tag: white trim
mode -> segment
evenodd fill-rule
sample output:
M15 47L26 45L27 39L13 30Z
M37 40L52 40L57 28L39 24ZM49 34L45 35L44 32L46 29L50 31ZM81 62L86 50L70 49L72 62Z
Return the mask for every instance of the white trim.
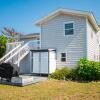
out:
M29 52L30 56L30 74L32 71L31 72L32 68L31 70L32 64L32 55L31 51Z
M21 44L25 42L23 41L19 42L15 42L7 43L8 44Z
M53 16L58 15L61 13L68 14L70 14L80 16L85 16L89 15L87 16L91 15L91 13L87 11L81 11L77 10L65 9L56 9L58 10L54 11L48 15L35 22L36 25L40 25L43 21L48 19Z
M42 25L40 25L41 29L40 30L40 50L41 48L41 41L42 29Z
M90 59L89 60L88 50L89 52L88 47L88 20L86 16L86 57L89 61Z
M71 36L74 35L75 32L74 30L75 30L75 22L74 21L63 22L63 33L65 38L66 36ZM70 24L70 23L73 23L73 28L70 29L73 29L73 34L70 35L65 35L65 30L67 30L67 29L65 29L65 24ZM68 29L69 30L69 29Z
M55 17L56 16L58 16L60 14L67 14L79 16L83 16L88 18L90 21L91 19L92 25L96 30L97 32L99 29L99 27L93 14L91 13L93 12L85 11L74 10L68 9L59 9L51 13L47 16L43 18L42 18L34 23L39 26L45 22Z
M60 62L62 63L66 63L67 62L67 53L65 52L61 52L60 54ZM62 53L65 53L66 57L62 57ZM62 61L61 59L64 58L66 59L66 61Z

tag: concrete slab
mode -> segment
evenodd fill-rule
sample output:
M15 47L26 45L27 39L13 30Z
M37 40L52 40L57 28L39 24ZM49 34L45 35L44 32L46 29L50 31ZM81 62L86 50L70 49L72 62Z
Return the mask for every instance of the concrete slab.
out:
M11 82L2 81L2 83L0 80L0 84L14 85L17 86L23 86L35 83L47 80L47 77L38 76L34 76L30 75L32 76L28 75L21 75L18 77L13 77L11 81Z

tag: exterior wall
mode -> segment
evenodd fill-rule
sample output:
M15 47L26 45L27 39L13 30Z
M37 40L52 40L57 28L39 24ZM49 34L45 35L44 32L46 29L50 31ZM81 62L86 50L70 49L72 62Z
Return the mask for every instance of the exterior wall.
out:
M96 32L91 25L87 19L87 56L88 60L95 61L99 61L99 46L100 38L99 38L100 36L100 32Z
M59 68L65 66L73 67L76 66L78 60L83 57L86 57L86 19L85 17L81 17L68 15L60 15L56 17L41 25L41 46L42 50L44 47L45 49L50 48L56 49L57 57L57 68ZM65 37L64 32L64 24L65 22L69 22L72 21L74 22L74 34L72 35L66 35ZM61 62L61 53L66 53L67 55L67 57L66 62Z
M30 69L30 63L31 65L30 60L30 53L27 54L29 55L27 55L21 60L20 65L20 73L26 73L24 74L29 73L31 72Z
M56 69L56 55L55 51L51 51L50 53L49 51L49 73L53 73Z
M97 36L99 40L98 49L98 53L99 59L98 60L100 63L100 28L97 35Z

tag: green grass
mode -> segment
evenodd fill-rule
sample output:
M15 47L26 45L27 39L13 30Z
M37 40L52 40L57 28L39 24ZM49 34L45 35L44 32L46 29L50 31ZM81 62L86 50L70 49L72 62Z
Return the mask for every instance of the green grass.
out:
M53 80L49 80L39 83L33 84L28 86L22 87L11 86L5 85L0 85L0 100L100 100L100 82L94 82L84 83L80 83L69 81L63 81L55 80L51 79Z

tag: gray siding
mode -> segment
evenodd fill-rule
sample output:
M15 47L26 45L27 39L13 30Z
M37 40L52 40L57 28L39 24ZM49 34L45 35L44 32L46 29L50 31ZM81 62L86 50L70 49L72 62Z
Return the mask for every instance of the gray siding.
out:
M99 61L99 43L100 40L99 39L100 33L100 32L95 32L95 31L87 19L87 56L88 60L95 61ZM92 36L91 37L91 35L92 35ZM99 41L98 41L98 40L99 40Z
M68 15L60 15L56 17L51 20L48 21L41 25L41 48L52 48L57 50L57 68L59 68L65 66L73 67L76 66L78 60L82 57L86 57L86 19L85 17L81 17ZM65 37L64 32L64 23L66 22L70 22L68 21L73 21L74 23L74 34L72 35L66 35ZM61 53L67 53L67 58L66 62L61 62Z
M20 65L20 73L26 73L24 74L29 73L30 73L30 53L27 54L29 55L27 55L21 60Z

